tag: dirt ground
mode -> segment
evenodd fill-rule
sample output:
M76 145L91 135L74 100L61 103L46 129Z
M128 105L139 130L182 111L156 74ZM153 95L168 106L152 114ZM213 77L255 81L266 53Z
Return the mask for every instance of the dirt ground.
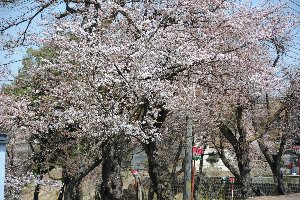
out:
M300 200L300 193L293 193L295 194L291 194L282 196L269 196L259 197L253 198L250 200Z

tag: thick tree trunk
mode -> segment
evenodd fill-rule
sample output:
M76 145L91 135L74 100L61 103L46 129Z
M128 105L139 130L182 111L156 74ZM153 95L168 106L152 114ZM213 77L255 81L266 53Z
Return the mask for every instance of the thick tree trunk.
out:
M119 148L123 145L119 142L115 141L113 143L109 143L104 146L103 148L102 175L102 181L100 189L101 199L104 200L121 200L122 198L122 186L123 186L121 174L121 169L122 153L121 155L120 150Z
M242 198L245 199L249 198L249 197L253 196L252 185L252 179L250 173L251 172L247 169L243 169L241 173L240 179L241 187ZM245 166L244 168L249 168Z
M268 148L264 143L263 139L259 139L258 142L260 148L270 167L273 175L274 181L274 182L276 185L277 194L279 195L283 195L286 193L283 181L283 178L280 167L280 162L283 152L284 147L286 143L286 137L284 134L281 139L279 151L275 155L271 155L271 153L268 149Z
M39 199L40 185L41 184L37 184L35 187L34 195L33 200L38 200Z
M183 141L181 140L178 147L175 157L174 162L172 168L171 177L172 193L172 198L174 198L174 197L178 192L178 185L181 185L179 184L178 183L177 177L177 173L176 171L180 157L183 147Z
M172 199L171 190L171 178L170 173L169 173L167 164L162 160L159 158L157 144L156 146L156 141L150 141L146 144L144 144L145 151L147 155L148 159L149 169L149 173L152 185L154 191L157 195L157 200L165 200Z
M76 187L72 184L68 184L67 186L66 184L66 188L64 192L64 200L74 200L75 198L76 192L74 188Z
M63 166L63 181L65 189L64 192L64 200L69 200L80 199L81 192L80 189L80 183L82 179L98 166L101 164L102 160L97 158L92 165L88 166L87 168L83 170L75 176L71 178L67 171Z
M276 185L277 194L280 195L284 195L286 193L283 181L283 176L280 168L281 164L280 166L281 155L283 155L279 152L278 154L272 155L272 159L269 165L270 165L273 176L274 182Z
M219 127L220 131L224 137L228 140L234 149L236 156L236 160L237 158L239 172L231 165L225 157L222 144L221 143L222 148L221 149L222 151L218 150L220 156L225 165L228 166L231 171L236 177L241 186L242 199L246 199L253 196L252 185L252 179L250 173L251 171L249 154L250 152L250 144L247 140L247 132L244 128L243 121L243 109L241 106L237 106L235 114L235 121L236 129L238 134L234 133L226 124L220 124Z
M287 140L287 138L288 132L284 132L280 139L280 143L279 148L277 152L277 154L273 155L272 154L269 150L268 146L264 143L264 139L262 138L258 139L258 142L260 149L262 152L271 169L276 186L277 194L279 195L283 195L286 193L283 181L283 176L280 167L280 161L282 157ZM285 122L284 122L287 127L288 127L289 122L288 117L288 112L285 107L286 106L283 106L275 113L274 120L278 119L282 112L285 110L285 119L284 117ZM266 103L268 115L269 118L270 116L270 106L269 97L267 93L266 95ZM269 127L267 127L265 133L267 133L269 129ZM278 54L277 57L279 56Z
M273 179L274 177L274 182L276 185L277 194L280 195L284 195L285 193L285 189L282 176L280 168L280 165L276 165L276 164L272 167Z
M77 200L80 200L82 195L82 191L80 185L78 185L80 184L76 185L75 190L75 198L73 199Z
M33 200L38 200L39 198L40 189L40 185L38 182L35 188ZM43 175L40 175L39 178L39 180L42 180L43 179ZM38 173L40 173L40 164L38 167Z
M101 184L97 184L96 187L95 195L95 199L93 200L101 200L101 193L100 195L101 188Z
M242 198L245 199L252 196L253 195L252 186L252 179L250 173L251 171L249 153L250 146L249 142L247 142L246 138L246 134L240 129L239 133L241 134L237 140L236 138L232 132L227 126L223 125L219 127L222 134L223 134L232 145L233 146L238 164L238 170L235 168L225 156L223 149L224 148L222 145L219 147L215 147L218 151L218 155L219 155L223 162L234 175L238 182L240 183L241 187Z
M153 200L154 198L154 193L155 193L152 186L149 188L148 199L149 200Z
M65 188L65 184L64 183L60 190L58 196L57 200L63 200L63 197Z
M249 143L245 141L243 142L241 141L242 139L240 138L240 142L241 142L238 146L236 151L236 155L238 163L238 167L240 172L240 179L242 198L245 199L250 197L253 196L252 185L252 179L250 174L251 170L249 154Z
M62 173L62 181L64 185L65 190L64 188L63 194L64 200L74 200L75 196L75 192L74 187L75 187L75 183L73 183L72 184L70 175L65 167L66 166L63 166Z
M236 143L235 150L236 157L238 162L238 170L236 169L235 168L225 156L223 149L218 149L217 147L218 153L218 154L227 168L232 172L237 180L241 187L242 198L245 199L249 198L249 197L253 196L252 183L252 179L250 174L251 170L250 164L249 153L249 143L247 142L241 143L243 142L239 143Z
M75 184L77 183L71 183L67 185L66 185L64 193L64 200L80 200L81 198L80 181L79 183Z

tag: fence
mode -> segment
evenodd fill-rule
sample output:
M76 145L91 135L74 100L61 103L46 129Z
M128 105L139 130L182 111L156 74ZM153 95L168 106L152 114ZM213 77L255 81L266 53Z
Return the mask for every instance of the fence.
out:
M228 182L224 182L220 177L205 177L200 181L199 188L196 200L210 200L214 199L219 200L232 200L230 199L238 200L242 200L241 188L240 184L236 182L232 184ZM253 183L252 186L254 196L273 196L277 195L276 185L271 183ZM177 194L182 193L183 186L181 180L178 180L177 183L171 184L173 185L172 192L174 196ZM300 184L294 184L288 183L286 186L287 191L289 192L300 193ZM144 187L144 200L148 199L147 197L148 191L147 187ZM134 199L135 195L131 195L131 198L125 198L129 200ZM232 194L234 195L232 199ZM233 188L233 194L232 192Z
M238 183L230 184L232 183L224 183L220 181L210 182L211 181L206 181L204 186L202 186L199 192L199 198L197 199L225 199L225 200L229 199L233 199L238 200L242 199L241 189L241 185ZM276 189L275 184L261 183L263 184L255 183L257 184L252 184L252 185L254 196L263 196L276 195Z
M207 178L203 178L200 184L200 188L199 195L198 199L232 199L232 189L233 191L233 199L238 200L242 199L241 189L241 185L237 182L233 184L227 182L223 182L221 178L209 178L205 177ZM276 185L273 183L253 183L252 186L254 196L270 196L277 195ZM300 185L298 184L292 184L288 183L286 186L287 191L290 192L299 193L300 191Z

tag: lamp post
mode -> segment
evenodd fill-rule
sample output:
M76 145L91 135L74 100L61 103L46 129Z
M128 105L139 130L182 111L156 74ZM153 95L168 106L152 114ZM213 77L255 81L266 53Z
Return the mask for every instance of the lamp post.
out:
M4 200L4 189L5 171L5 163L6 147L7 142L8 144L9 138L6 134L1 134L0 132L0 200Z

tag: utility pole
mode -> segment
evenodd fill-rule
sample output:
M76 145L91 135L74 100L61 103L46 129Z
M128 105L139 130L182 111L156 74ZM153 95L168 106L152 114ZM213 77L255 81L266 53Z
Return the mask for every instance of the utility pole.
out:
M191 192L191 175L192 155L193 137L193 123L192 118L188 115L191 113L188 113L187 117L186 115L186 123L187 121L186 130L186 144L184 164L184 174L183 193L183 200L191 200L192 195Z

